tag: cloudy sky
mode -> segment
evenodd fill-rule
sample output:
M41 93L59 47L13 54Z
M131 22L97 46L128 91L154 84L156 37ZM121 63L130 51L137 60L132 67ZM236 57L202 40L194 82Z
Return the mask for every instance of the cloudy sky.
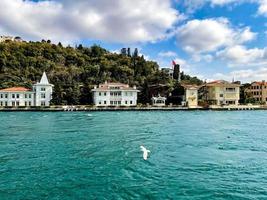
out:
M44 0L40 1L20 0L1 0L0 9L0 35L7 35L20 36L27 40L51 39L54 43L60 42L73 45L81 43L86 46L98 44L112 51L117 51L123 47L138 47L142 53L148 59L157 61L161 67L171 67L171 61L175 60L182 65L182 70L192 75L196 75L203 79L213 80L219 79L249 81L267 79L267 0L133 0Z

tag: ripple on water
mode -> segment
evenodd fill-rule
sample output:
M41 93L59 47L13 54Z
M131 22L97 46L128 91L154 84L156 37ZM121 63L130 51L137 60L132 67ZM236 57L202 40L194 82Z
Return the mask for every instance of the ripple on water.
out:
M265 131L267 127L267 113L260 111L250 112L97 112L89 114L83 112L49 113L0 113L0 199L93 199L97 198L102 199L266 199L267 171L267 139ZM147 147L151 152L148 161L143 160L140 145Z

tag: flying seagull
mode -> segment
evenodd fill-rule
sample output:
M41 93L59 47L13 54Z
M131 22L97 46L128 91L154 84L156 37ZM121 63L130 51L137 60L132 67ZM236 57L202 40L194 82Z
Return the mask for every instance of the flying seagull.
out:
M141 150L142 152L143 150L143 159L146 160L147 160L148 154L149 152L150 154L150 150L146 149L144 146L140 146Z

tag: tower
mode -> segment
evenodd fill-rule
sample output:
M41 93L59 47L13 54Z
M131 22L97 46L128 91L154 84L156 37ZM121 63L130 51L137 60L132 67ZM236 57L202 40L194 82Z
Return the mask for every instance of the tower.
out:
M179 83L181 78L180 75L180 65L179 64L175 64L174 66L173 75L173 79L177 80Z
M44 72L40 81L41 82L36 83L33 87L33 89L35 93L35 106L50 106L50 100L52 99L53 85L49 83L46 73Z

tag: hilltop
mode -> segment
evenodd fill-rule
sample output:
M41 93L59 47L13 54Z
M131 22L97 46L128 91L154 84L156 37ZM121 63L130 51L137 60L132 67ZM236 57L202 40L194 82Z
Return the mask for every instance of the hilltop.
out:
M58 105L63 104L89 104L92 102L91 91L93 85L101 83L105 81L113 81L125 83L132 85L136 85L141 91L139 98L139 102L146 103L150 101L151 95L161 91L155 91L155 85L159 87L164 86L165 93L167 94L177 88L179 84L165 73L160 70L159 65L155 62L145 60L143 56L127 56L110 52L96 45L88 48L81 45L74 47L63 47L60 43L56 45L44 40L41 42L18 42L10 41L0 43L0 88L19 86L31 88L32 84L39 80L43 72L46 71L50 81L54 86L53 103ZM201 84L201 81L195 77L191 77L182 73L181 79L189 83ZM153 91L151 91L150 86L153 86Z

